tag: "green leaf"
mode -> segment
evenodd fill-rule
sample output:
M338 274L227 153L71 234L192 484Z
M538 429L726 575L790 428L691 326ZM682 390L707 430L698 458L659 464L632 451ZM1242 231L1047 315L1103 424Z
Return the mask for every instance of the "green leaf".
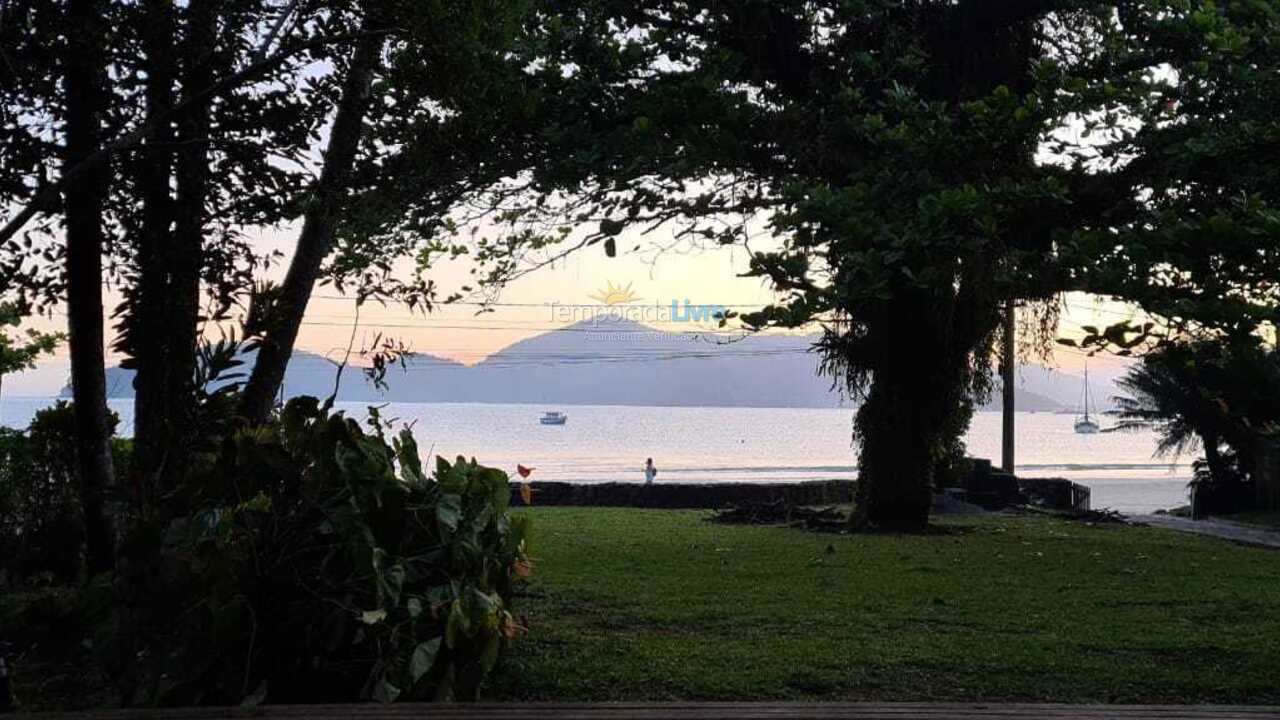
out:
M441 636L418 644L413 653L410 664L410 676L415 683L430 670L434 663L443 641Z
M511 498L510 479L506 472L492 468L480 468L478 477L488 486L496 512L504 513L508 510Z
M384 677L374 686L373 697L373 701L384 703L393 703L403 691Z
M461 638L469 635L471 626L460 601L453 601L446 624L445 642L449 648L457 648Z
M460 495L454 494L442 494L439 499L436 510L437 519L440 525L452 531L457 529L462 516L462 499Z
M396 449L402 472L405 481L410 484L421 484L425 481L418 446L410 430L405 429L400 432L398 445Z

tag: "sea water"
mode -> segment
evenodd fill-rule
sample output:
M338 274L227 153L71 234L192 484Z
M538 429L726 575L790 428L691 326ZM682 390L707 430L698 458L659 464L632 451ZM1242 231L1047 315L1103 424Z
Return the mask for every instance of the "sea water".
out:
M424 455L467 456L514 473L517 464L535 468L532 479L593 483L612 481L642 481L645 459L652 458L659 470L657 482L776 482L853 478L857 457L851 445L852 410L844 409L634 407L628 406L533 406L529 405L388 403L379 405L383 416L411 427ZM1074 434L1072 415L1018 412L1017 416L1017 474L1028 477L1064 477L1091 487L1093 506L1129 512L1149 512L1186 503L1191 457L1154 459L1155 438L1152 432ZM998 412L978 412L965 439L971 455L1000 461L1001 416ZM0 425L24 428L37 410L53 403L52 398L7 397L0 402ZM132 400L111 400L108 405L121 416L120 434L128 436L132 423ZM537 420L546 409L567 412L568 422L562 426L541 425ZM367 403L338 403L339 408L357 419L366 417Z

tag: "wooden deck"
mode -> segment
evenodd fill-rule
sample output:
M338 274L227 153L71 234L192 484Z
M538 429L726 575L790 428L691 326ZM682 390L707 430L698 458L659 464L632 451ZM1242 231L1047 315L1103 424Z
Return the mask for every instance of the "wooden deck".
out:
M118 720L202 720L216 718L304 718L364 720L422 718L433 720L553 720L773 720L803 718L817 720L1022 720L1250 720L1280 719L1280 707L1238 706L1080 705L1046 704L813 703L627 703L605 704L530 703L526 704L443 704L272 706L253 708L208 708L104 711L38 716L58 719L103 718Z

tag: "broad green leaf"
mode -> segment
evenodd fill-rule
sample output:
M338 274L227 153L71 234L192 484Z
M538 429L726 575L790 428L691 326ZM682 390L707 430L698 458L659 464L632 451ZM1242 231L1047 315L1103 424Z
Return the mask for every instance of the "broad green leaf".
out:
M410 664L410 676L415 683L431 669L442 643L443 637L436 637L418 644L413 653Z
M436 510L437 519L440 524L451 531L456 530L462 516L462 497L455 494L443 494L439 498Z
M403 691L384 677L375 684L372 699L377 702L386 703L393 703Z

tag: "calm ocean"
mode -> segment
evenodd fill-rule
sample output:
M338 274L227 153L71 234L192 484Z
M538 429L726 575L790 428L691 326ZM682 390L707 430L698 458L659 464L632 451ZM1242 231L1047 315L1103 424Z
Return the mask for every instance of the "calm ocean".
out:
M541 407L528 405L388 403L382 409L383 415L411 425L424 454L466 455L513 473L516 463L535 468L534 479L590 483L621 480L641 481L643 461L651 456L659 469L659 482L754 482L852 478L856 457L850 448L851 411L846 409L681 408L602 406ZM1018 413L1018 473L1030 477L1065 477L1092 487L1094 508L1107 507L1126 512L1147 512L1186 503L1191 458L1153 460L1154 438L1148 433L1077 435L1072 431L1072 416L1047 413ZM1000 414L978 413L966 438L970 453L976 457L1000 458ZM0 404L0 425L24 427L38 409L51 404L50 398L7 397ZM113 400L110 404L121 417L121 433L128 434L132 418L132 400ZM537 423L542 410L566 411L569 420L565 426L544 426ZM339 403L339 407L355 417L365 417L365 403Z

